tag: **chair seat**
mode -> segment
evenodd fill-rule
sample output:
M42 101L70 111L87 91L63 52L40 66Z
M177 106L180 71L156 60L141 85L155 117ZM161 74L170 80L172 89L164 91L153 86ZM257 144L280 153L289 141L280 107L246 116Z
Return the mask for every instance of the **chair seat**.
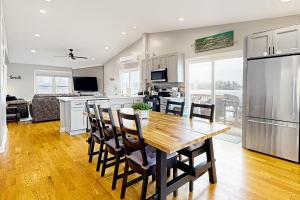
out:
M107 141L106 140L106 145L107 145L114 149L114 150L118 150L118 148L116 146L115 139L113 138L111 139ZM125 146L124 145L123 142L122 137L118 137L119 144L121 148Z
M135 163L139 165L145 169L147 169L151 167L156 165L156 149L148 145L148 146L145 147L147 157L148 165L144 166L143 163L142 155L140 150L133 152L128 156L125 156L128 158L135 162ZM167 154L167 159L170 159L178 155L176 154L178 153Z
M99 132L97 131L96 131L91 134L97 138L97 139L102 140L102 139Z

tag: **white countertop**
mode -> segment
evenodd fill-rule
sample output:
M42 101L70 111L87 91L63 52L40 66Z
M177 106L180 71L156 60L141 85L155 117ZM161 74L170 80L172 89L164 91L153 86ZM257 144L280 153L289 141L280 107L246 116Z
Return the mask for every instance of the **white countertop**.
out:
M121 99L136 98L142 98L145 96L141 95L136 95L132 96L116 96L102 97L98 96L100 97L94 96L85 96L69 97L59 97L57 98L61 101L79 101L96 100L106 100L115 99L119 99L123 98Z

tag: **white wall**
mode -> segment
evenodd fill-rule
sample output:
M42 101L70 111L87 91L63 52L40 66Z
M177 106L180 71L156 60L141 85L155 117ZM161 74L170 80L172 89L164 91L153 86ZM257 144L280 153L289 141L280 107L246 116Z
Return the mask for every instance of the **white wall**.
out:
M63 71L72 72L71 68L56 67L50 66L45 66L35 65L23 64L11 63L9 64L8 65L8 85L7 83L8 88L7 93L11 95L15 96L18 98L22 98L28 101L31 101L34 94L34 71L37 70L46 70L59 71ZM11 75L16 76L20 75L22 79L21 80L15 79L10 79L9 76Z
M104 91L105 95L110 96L116 95L115 94L115 86L117 89L119 93L119 70L123 69L128 68L140 67L140 63L133 64L124 66L119 61L120 57L128 56L133 54L137 54L142 56L144 55L143 50L143 44L142 39L139 39L139 40L114 57L104 65ZM110 80L113 79L115 80Z
M249 35L253 33L271 29L278 28L300 23L300 15L278 18L254 21L207 27L203 27L190 29L148 34L148 39L146 43L148 46L148 50L156 55L159 55L176 52L184 53L186 58L198 57L206 55L239 50L243 50L244 46L244 41L247 35ZM197 54L194 53L193 45L196 39L224 32L234 30L234 46L226 48L204 52ZM115 77L117 84L119 79L118 75L118 71L123 68L118 62L119 57L127 55L133 52L143 52L143 45L142 40L140 40L114 57L108 62L104 64L104 75L105 73L104 90L107 92L111 91L115 84L117 86L119 85L107 80L111 77Z
M6 92L6 65L5 67L6 60L7 48L6 39L5 28L3 22L4 22L3 15L3 4L2 0L0 0L0 47L1 45L0 54L0 153L4 152L5 151L5 147L7 135L6 116L6 98L5 100Z
M93 77L97 77L98 89L98 90L103 96L104 88L104 66L95 66L93 67L83 68L77 69L73 69L73 76L82 76Z
M244 45L244 41L247 36L253 33L260 32L266 30L283 27L296 24L300 24L300 15L293 16L286 17L263 20L253 21L238 23L223 25L190 29L184 30L156 33L150 34L148 43L149 45L149 50L157 55L173 52L179 52L184 53L186 58L196 57L205 55L210 54L221 53L230 51L243 50ZM192 46L196 39L232 30L234 31L234 46L206 52L195 54Z

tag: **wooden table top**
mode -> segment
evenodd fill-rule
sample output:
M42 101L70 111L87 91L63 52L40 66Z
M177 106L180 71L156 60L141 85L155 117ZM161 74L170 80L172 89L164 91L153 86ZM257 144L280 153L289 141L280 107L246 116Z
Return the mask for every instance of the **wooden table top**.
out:
M150 112L149 119L145 119L141 120L142 132L146 143L160 150L170 154L194 144L204 141L208 138L212 137L230 130L230 127L225 125L214 123L210 123L203 121L199 119L191 119L184 117L169 115L157 112ZM135 124L124 119L124 124L127 128L131 128L135 129ZM117 113L114 109L113 113L115 121L116 127L119 128L119 124L117 116ZM133 110L129 108L125 108L120 111L128 114L133 114Z

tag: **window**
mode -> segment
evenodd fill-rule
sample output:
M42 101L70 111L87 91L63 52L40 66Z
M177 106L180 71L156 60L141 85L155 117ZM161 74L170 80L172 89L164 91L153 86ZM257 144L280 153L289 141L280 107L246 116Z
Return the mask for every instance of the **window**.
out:
M126 95L135 95L138 93L140 84L140 73L139 69L135 68L136 69L122 70L120 72L120 82L121 94Z
M54 94L71 93L72 89L71 85L71 73L67 72L48 71L36 70L35 73L35 93L38 94Z

